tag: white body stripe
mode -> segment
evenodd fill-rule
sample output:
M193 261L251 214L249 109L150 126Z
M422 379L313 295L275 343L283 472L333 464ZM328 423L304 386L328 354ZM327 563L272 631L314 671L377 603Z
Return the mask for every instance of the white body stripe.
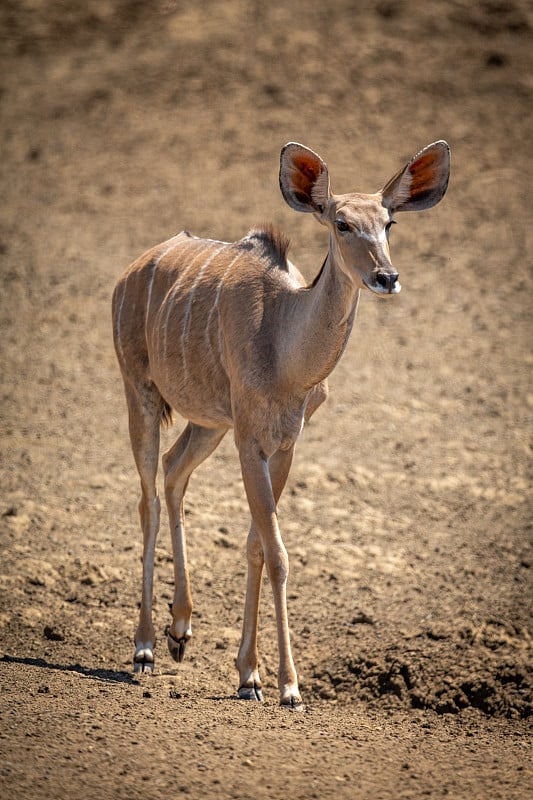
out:
M190 245L194 240L188 237L181 242L176 242L164 250L159 256L156 261L156 265L154 266L157 268L164 257L176 247L180 244L186 244ZM161 325L154 325L152 332L153 342L152 342L154 351L161 348ZM160 315L166 301L166 297L157 313ZM148 306L147 308L146 321L148 321ZM157 344L155 340L157 335ZM154 276L155 274L155 268L154 269Z
M145 335L146 341L148 340L147 325L151 302L151 298L155 275L157 268L160 262L165 256L179 245L191 241L188 237L183 241L175 242L165 249L157 258L154 263L150 280L147 297L145 321ZM181 236L183 232L179 232L175 237L172 237L171 241Z
M211 323L214 313L218 311L219 302L223 284L231 269L243 254L239 253L235 257L227 266L221 278L217 287L214 303L209 313L206 326L206 340L209 350L211 350L211 342L209 334ZM220 320L219 318L218 331L218 338L219 358L222 363L222 352L221 331Z
M116 341L122 363L125 363L125 357L122 345L121 336L121 321L122 315L126 294L128 278L128 274L127 273L124 280L123 291L122 296L118 307L116 319Z
M150 310L152 290L155 277L156 270L159 262L159 258L153 264L147 296L146 308L145 321L145 338L147 342L148 335L147 328L148 318Z
M190 290L186 308L183 318L183 324L181 338L181 346L183 365L185 371L187 374L186 341L190 328L190 322L192 307L194 300L194 296L198 285L201 280L204 273L213 260L228 245L222 242L222 245L208 258L199 271Z
M170 289L162 304L162 308L166 308L166 316L164 324L158 327L163 334L163 348L161 354L162 360L168 362L167 354L168 350L168 326L173 306L173 300L179 289L184 279L198 258L205 252L202 248L190 261L186 267L181 273Z

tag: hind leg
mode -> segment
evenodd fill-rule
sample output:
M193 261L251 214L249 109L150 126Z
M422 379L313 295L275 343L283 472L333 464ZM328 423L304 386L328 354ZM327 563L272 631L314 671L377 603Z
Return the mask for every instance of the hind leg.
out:
M195 468L201 464L216 448L228 429L208 429L189 423L175 443L163 456L163 464L165 475L165 493L168 510L174 561L175 590L172 608L172 621L167 633L167 639L169 650L174 660L179 662L183 660L186 645L192 634L191 627L192 603L189 579L184 524L183 499L190 476Z
M135 390L126 383L126 394L129 416L129 430L132 449L141 484L141 499L139 505L140 518L143 535L142 590L139 621L135 636L134 672L153 671L154 665L155 632L152 620L153 579L155 547L160 521L160 503L156 487L156 479L159 453L160 425L164 404L160 394L154 385L144 386Z

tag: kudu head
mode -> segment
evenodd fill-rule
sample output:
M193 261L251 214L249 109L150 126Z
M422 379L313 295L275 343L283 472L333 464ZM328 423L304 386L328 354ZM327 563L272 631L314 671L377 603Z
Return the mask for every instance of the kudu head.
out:
M391 263L388 240L394 214L400 211L415 211L427 209L437 204L445 194L449 179L450 149L446 141L438 141L427 146L410 160L380 191L374 194L355 193L339 195L331 194L328 169L324 161L315 153L301 144L290 142L281 150L280 167L280 188L287 203L295 210L314 213L320 222L330 229L330 254L336 266L359 288L365 287L380 295L397 294L401 289L397 272Z

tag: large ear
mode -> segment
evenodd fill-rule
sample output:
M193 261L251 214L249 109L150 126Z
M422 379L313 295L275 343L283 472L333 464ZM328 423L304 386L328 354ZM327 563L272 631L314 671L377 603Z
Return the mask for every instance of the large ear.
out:
M414 211L427 209L437 204L445 194L448 184L450 169L450 149L448 143L442 140L430 144L416 155L386 184L381 193L383 197L383 203L391 212L400 211Z
M295 210L305 212L322 213L330 195L329 176L327 167L324 161L313 151L298 143L290 142L283 147L280 158L280 170L279 179L281 191L287 203Z

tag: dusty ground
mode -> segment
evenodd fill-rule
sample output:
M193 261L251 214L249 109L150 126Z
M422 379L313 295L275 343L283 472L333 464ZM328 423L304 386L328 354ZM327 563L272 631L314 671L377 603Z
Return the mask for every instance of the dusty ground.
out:
M0 213L1 315L1 687L0 772L3 795L15 798L224 798L525 798L533 788L531 768L531 434L531 166L533 7L517 0L274 2L137 2L6 0L0 6L1 209ZM292 257L311 279L327 247L322 228L286 207L277 188L278 153L288 139L303 141L327 159L335 191L375 190L417 149L439 137L449 140L453 154L452 182L444 202L431 212L401 216L392 236L393 256L402 278L403 294L385 304L366 294L349 347L331 380L331 398L304 434L279 514L291 559L290 610L294 646L307 712L295 715L277 708L275 627L268 585L264 591L260 646L267 698L263 706L236 702L234 666L242 612L247 514L231 436L192 479L186 508L195 605L194 638L183 666L171 662L162 636L173 591L169 536L163 525L157 557L155 608L161 639L155 676L134 681L129 670L140 589L141 538L137 520L138 485L129 448L122 390L111 342L109 297L118 275L143 250L183 228L216 238L237 239L255 222L270 219L292 235Z

